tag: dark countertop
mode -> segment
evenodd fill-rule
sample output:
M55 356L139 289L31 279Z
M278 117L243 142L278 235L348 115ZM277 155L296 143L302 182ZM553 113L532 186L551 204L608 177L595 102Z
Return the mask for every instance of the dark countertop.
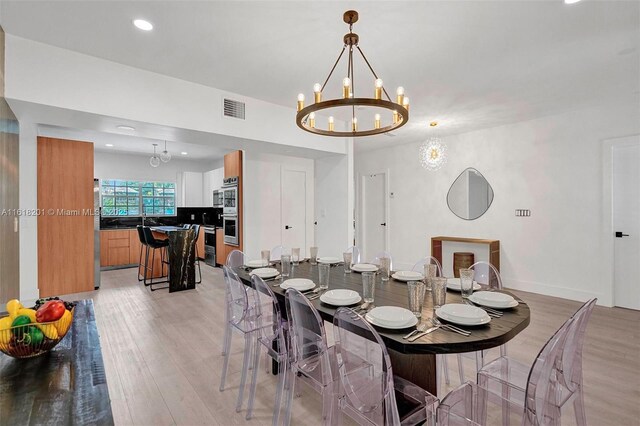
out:
M100 344L99 334L97 329L92 300L82 300L75 306L73 323L70 330L61 342L49 353L29 359L16 359L0 353L0 423L15 425L29 424L100 425L114 425Z

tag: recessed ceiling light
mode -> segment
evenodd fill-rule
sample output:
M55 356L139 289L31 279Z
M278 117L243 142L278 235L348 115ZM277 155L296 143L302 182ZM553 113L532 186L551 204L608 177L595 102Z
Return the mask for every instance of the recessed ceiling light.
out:
M118 124L117 129L131 131L135 131L135 128L131 126L123 125L119 125Z
M115 145L108 143L104 145L107 147L112 147Z
M572 4L577 3L582 0L564 0L564 3L567 4Z
M188 153L186 152L181 152L181 155L188 155Z
M145 20L141 19L136 19L132 22L136 27L144 31L150 31L153 29L153 25L149 22Z

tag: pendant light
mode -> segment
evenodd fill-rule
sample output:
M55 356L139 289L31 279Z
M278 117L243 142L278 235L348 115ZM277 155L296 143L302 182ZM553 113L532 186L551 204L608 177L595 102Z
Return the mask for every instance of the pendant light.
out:
M160 154L160 158L162 162L167 163L171 160L172 156L171 155L167 150L167 146L166 145L167 143L165 139L165 144L164 151Z
M419 147L419 158L422 166L429 171L437 171L447 162L447 151L446 146L442 140L434 135L433 135ZM435 128L438 124L435 120L429 124L429 127L435 130Z
M149 161L151 166L155 168L159 166L160 164L160 159L157 154L156 152L156 148L157 144L154 143L153 145L154 149L154 152L152 156Z

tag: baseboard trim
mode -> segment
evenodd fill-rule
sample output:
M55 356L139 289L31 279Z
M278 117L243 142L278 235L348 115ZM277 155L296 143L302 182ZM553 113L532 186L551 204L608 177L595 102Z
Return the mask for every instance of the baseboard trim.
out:
M611 301L602 293L598 293L591 291L587 291L580 289L570 288L566 287L554 286L537 282L532 282L510 279L506 277L502 276L503 285L507 289L511 289L518 290L555 297L583 302L593 298L598 298L598 305L611 307Z

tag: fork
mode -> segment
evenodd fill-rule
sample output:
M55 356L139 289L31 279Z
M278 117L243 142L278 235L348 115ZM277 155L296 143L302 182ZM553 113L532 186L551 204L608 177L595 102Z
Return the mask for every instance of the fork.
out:
M477 307L483 310L491 317L495 318L499 318L503 316L503 312L486 307L482 306L479 306L468 300L464 299L463 298L463 302L468 305L472 306Z
M421 323L416 329L407 334L408 335L403 336L403 339L408 339L417 333L422 332L423 332L427 329L429 324L426 322Z
M435 326L439 326L445 329L462 335L468 337L471 333L471 332L449 324L445 324L441 322L436 318L432 316L431 321Z

